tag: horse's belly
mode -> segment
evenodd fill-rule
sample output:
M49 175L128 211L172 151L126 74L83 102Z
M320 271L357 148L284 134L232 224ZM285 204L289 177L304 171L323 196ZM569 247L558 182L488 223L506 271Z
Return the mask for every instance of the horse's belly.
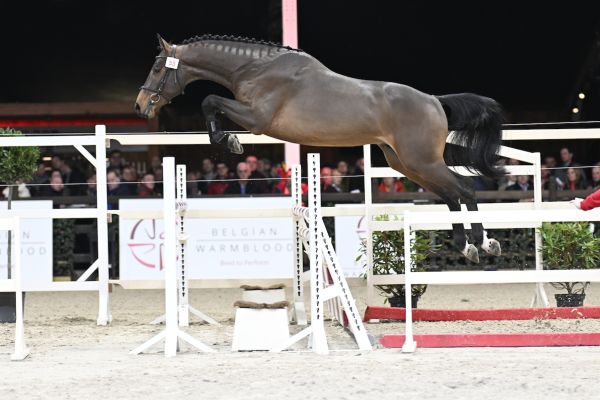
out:
M271 126L271 133L277 137L284 140L308 145L317 146L351 147L375 142L380 134L377 130L378 125L373 116L363 110L356 109L350 105L342 108L338 106L324 105L320 107L316 104L311 105L292 107L284 107L275 117Z

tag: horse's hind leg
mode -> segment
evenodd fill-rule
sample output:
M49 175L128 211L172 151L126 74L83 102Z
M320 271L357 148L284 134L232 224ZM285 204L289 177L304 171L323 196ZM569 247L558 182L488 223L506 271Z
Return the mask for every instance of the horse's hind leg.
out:
M202 101L202 107L205 118L210 139L212 144L222 144L226 143L228 148L234 153L239 154L243 154L243 148L239 142L236 135L224 132L221 127L218 115L223 115L232 121L252 132L257 126L255 111L250 107L238 101L214 95L209 95Z
M482 223L471 223L471 231L473 235L473 239L475 243L481 245L481 248L489 254L497 256L501 255L501 247L499 241L487 237L487 233L484 229ZM461 183L462 190L461 199L465 204L469 211L478 211L478 207L475 195L474 183L472 177L464 176L454 172L454 174Z
M415 168L407 168L400 160L391 146L385 144L380 146L389 165L393 168L403 173L410 179L427 189L437 194L447 205L450 211L460 211L461 188L459 180L455 177L442 160L437 163L430 164L420 163L415 163ZM453 230L453 239L456 246L466 258L474 262L478 262L479 258L477 248L472 244L468 243L463 224L452 224Z

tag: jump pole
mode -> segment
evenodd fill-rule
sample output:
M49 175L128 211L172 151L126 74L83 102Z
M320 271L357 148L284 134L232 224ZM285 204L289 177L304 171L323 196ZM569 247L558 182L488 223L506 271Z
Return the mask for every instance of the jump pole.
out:
M129 353L132 354L139 354L164 339L164 350L166 358L176 356L179 338L203 352L215 352L211 348L179 329L178 324L178 301L176 267L176 233L175 229L176 215L175 180L175 162L173 157L164 157L163 162L164 179L163 184L164 255L165 297L165 329L155 336Z

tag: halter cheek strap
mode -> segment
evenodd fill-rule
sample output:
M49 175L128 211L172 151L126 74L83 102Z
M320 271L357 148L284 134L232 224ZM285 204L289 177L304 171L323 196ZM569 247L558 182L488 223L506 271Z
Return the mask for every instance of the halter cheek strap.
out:
M172 52L171 56L157 56L156 59L165 59L165 66L166 70L158 85L156 89L146 86L140 87L140 90L145 90L151 92L150 100L151 104L157 104L161 99L163 96L169 104L172 99L166 96L162 93L168 77L170 72L174 70L174 78L175 82L179 89L180 94L184 94L184 89L179 82L177 73L180 61L176 56L176 45L172 45Z

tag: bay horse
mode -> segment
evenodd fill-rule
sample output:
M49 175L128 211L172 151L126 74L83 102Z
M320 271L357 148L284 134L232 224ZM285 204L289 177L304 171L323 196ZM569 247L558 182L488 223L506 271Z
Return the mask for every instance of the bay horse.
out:
M265 134L281 140L312 146L348 147L375 144L380 147L389 165L426 189L438 195L452 211L459 211L463 201L470 212L478 210L472 179L452 172L446 165L461 165L493 179L504 174L504 169L497 164L503 118L501 107L492 99L468 93L437 96L426 94L408 86L396 83L355 79L335 73L305 52L273 43L238 37L207 35L193 37L178 45L168 43L158 35L160 51L148 76L137 97L135 108L139 116L153 118L160 108L182 93L188 83L198 80L208 80L218 83L231 91L235 99L212 95L206 96L201 105L204 114L211 143L226 146L234 153L242 154L243 149L236 136L221 130L220 118L227 118L254 134ZM478 249L468 242L463 224L453 224L453 239L458 249L470 260L479 262ZM490 254L500 255L500 242L488 237L481 224L471 224L473 241ZM452 143L446 144L449 131L454 131Z

